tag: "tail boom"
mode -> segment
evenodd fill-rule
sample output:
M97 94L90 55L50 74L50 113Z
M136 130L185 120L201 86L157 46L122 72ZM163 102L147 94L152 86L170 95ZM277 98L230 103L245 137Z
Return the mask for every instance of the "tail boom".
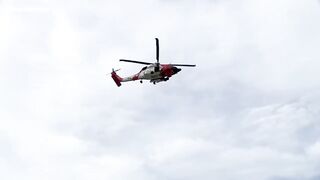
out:
M118 87L122 86L121 85L121 83L123 79L119 76L117 75L115 71L114 70L111 74L111 76Z

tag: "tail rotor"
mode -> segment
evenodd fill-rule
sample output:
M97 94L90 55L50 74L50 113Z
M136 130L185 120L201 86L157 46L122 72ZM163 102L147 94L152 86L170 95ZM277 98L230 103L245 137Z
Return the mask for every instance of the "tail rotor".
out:
M115 72L119 71L121 69L114 70L114 68L112 68L112 73Z

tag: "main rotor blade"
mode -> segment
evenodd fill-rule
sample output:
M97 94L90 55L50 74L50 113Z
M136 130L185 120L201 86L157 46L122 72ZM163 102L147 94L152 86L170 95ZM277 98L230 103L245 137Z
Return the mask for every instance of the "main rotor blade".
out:
M184 64L169 64L173 66L178 66L191 67L195 67L197 65Z
M149 65L153 63L139 61L132 60L122 59L118 60L120 61L127 62L141 64Z
M156 39L156 55L157 63L159 63L159 42L158 38L154 38Z

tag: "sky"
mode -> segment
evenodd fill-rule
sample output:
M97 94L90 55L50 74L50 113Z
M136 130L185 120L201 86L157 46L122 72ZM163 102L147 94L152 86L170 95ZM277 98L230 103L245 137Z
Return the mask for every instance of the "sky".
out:
M320 56L319 52L320 32L320 0L138 0L134 1L124 0L110 1L90 0L0 0L0 173L3 180L74 179L78 180L93 179L169 180L214 179L225 180L248 179L271 180L320 180ZM197 68L185 68L168 81L157 84L133 82L124 83L119 89L108 74L112 68L121 68L118 75L126 76L136 73L143 66L117 61L122 58L153 62L155 58L155 36L160 39L160 62L165 63L179 63L196 64Z

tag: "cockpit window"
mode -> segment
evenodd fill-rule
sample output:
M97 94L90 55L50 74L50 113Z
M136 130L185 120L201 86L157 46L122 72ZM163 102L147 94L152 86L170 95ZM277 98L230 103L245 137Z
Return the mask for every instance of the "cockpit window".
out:
M147 70L147 66L146 66L142 68L141 71L145 70L146 68Z

